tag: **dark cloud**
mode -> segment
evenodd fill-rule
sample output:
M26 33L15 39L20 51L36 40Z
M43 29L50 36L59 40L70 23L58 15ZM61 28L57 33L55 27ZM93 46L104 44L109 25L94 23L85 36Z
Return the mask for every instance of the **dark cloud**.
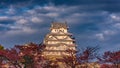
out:
M12 20L2 20L4 21L0 21L0 24L8 25L9 24L14 24L14 21Z
M77 8L84 11L89 11L87 12L92 11L99 11L103 10L104 11L115 12L119 12L120 10L119 6L120 8L120 0L66 0L68 1L62 0L2 0L1 2L0 0L1 5L1 9L3 7L4 8L5 7L9 7L10 5L14 5L14 7L19 7L20 8L24 7L33 8L34 6L32 5L40 5L44 6L50 4L54 4L56 6L60 6L64 5L69 6L80 6L83 8ZM41 11L44 12L46 11Z
M1 30L0 34L2 31L7 31L12 30L8 27L0 26L0 32Z

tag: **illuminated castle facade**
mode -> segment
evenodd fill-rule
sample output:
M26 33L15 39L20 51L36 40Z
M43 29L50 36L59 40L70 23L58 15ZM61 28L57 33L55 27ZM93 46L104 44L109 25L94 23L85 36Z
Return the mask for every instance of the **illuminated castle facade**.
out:
M76 50L76 47L74 38L73 38L71 33L68 32L68 27L66 23L58 23L54 22L53 24L52 22L50 29L50 33L47 34L44 39L43 44L46 45L44 52L43 50L43 55L50 58L50 57L55 58L53 57L57 58L55 57L61 57L63 55L68 55L66 52L67 48L68 49Z

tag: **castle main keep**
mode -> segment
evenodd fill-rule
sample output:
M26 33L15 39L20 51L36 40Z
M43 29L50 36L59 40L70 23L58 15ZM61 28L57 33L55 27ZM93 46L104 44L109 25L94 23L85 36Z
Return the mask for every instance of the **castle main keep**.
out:
M76 50L76 46L75 41L71 33L68 32L68 28L69 29L67 25L67 23L63 23L53 22L52 24L51 22L50 32L46 35L44 39L43 44L46 45L46 46L43 52L43 55L49 58L59 58L63 56L64 55L68 55L66 52L67 49Z

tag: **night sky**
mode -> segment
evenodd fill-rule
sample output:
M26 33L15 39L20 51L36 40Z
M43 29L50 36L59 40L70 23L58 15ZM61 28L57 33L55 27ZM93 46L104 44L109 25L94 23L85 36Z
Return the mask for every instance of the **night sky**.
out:
M0 0L0 44L1 44L6 48L11 48L15 46L13 45L21 44L30 43L28 42L40 43L43 41L44 37L49 31L50 26L52 22L52 21L59 22L67 22L69 27L69 32L72 33L75 38L77 46L80 48L88 46L97 46L101 48L100 50L103 51L112 50L110 51L119 50L120 48L120 0Z

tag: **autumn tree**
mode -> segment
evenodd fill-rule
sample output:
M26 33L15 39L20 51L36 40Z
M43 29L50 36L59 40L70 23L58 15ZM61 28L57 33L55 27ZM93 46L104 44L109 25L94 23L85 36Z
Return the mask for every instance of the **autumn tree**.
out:
M58 61L60 61L64 63L65 63L66 67L66 68L70 68L68 67L72 68L76 68L78 64L77 57L76 55L77 51L72 49L67 49L65 52L66 54L62 56L62 59L58 59Z
M17 68L23 68L21 67L28 68L42 68L42 66L43 62L42 62L44 59L41 54L42 54L42 50L44 49L45 45L32 43L30 43L26 45L14 45L16 46L10 49L8 49L0 50L0 64L7 63L5 64L9 63L9 65L14 67Z
M79 66L80 68L84 68L82 67L81 67L84 63L84 67L87 68L88 68L88 65L87 64L92 62L96 57L97 56L97 52L99 48L97 46L95 47L86 47L85 49L79 50L81 49L75 50L70 49L66 50L66 52L68 55L67 57L66 55L64 56L63 57L62 61L66 63L66 65L70 67L71 68L75 68Z
M18 54L22 57L22 61L21 61L25 66L25 68L37 68L37 67L41 61L42 62L44 60L41 54L43 49L44 49L45 45L39 44L39 45L34 43L30 43L26 45L20 45L14 46L20 50L20 54Z
M102 65L103 64L107 63L105 64L110 64L115 67L112 68L120 68L120 50L116 51L112 51L114 52L109 51L105 52L104 53L101 57L98 58L101 63L102 61Z
M8 62L10 66L11 65L15 67L16 68L21 68L21 66L19 60L20 58L19 53L16 48L11 48L13 49L5 49L0 51L0 53L1 59L0 59L3 64L5 63L8 64Z
M88 66L88 64L94 61L98 54L97 53L99 52L97 52L99 48L100 47L94 46L96 47L87 47L84 49L80 50L77 56L78 57L77 61L78 60L80 64L83 64L86 68L90 68Z
M6 60L4 47L0 44L0 66L2 66L2 62Z
M1 68L3 64L5 64L8 60L6 56L6 51L4 50L0 50L0 68Z
M4 48L0 43L0 50L3 50Z
M114 66L110 64L101 64L100 68L114 68Z
M86 47L86 48L79 51L79 55L78 53L80 63L89 63L94 59L95 59L98 54L98 52L97 52L99 48L97 46L95 47Z

